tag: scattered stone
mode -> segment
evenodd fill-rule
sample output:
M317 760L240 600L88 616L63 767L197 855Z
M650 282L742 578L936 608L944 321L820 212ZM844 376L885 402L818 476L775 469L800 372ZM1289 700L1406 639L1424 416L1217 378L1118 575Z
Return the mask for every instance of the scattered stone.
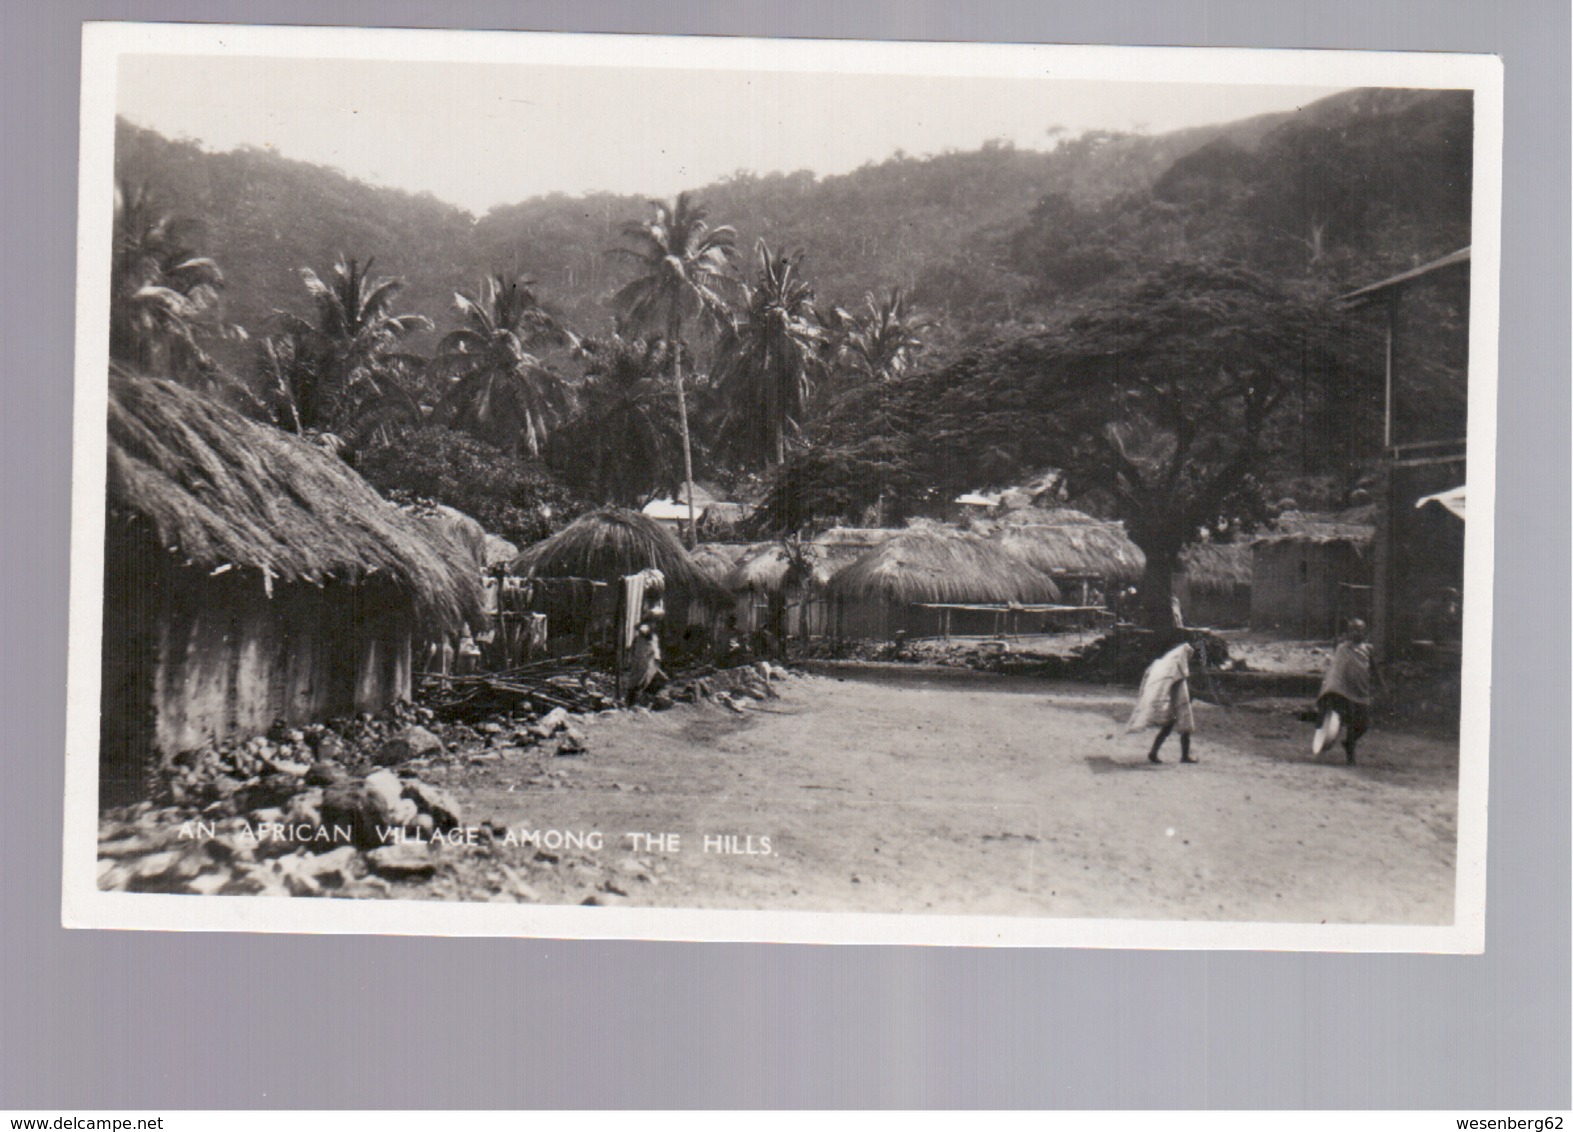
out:
M441 740L426 728L415 725L407 728L383 744L373 757L372 761L383 766L397 765L415 758L443 755L445 749Z
M277 773L291 776L297 779L304 777L308 772L310 768L309 764L282 757L265 761L266 765Z
M494 721L489 721L479 725L478 729L482 734L495 736L501 734L504 730L503 725Z
M320 759L308 769L304 779L308 785L319 786L330 786L340 784L348 781L350 776L343 768L330 761Z
M111 858L132 856L149 852L157 847L161 842L145 836L133 835L127 838L100 843L98 851L100 858Z
M283 820L290 825L302 825L315 828L323 825L323 807L324 791L320 788L312 788L294 796L284 809Z
M391 814L392 807L403 797L404 783L389 770L383 769L369 773L363 781L366 788L380 798Z
M190 892L199 895L213 895L221 891L231 883L233 877L227 872L214 872L202 874L187 881L184 887Z
M368 866L379 875L393 879L430 876L435 872L436 864L428 845L423 842L405 842L374 849L365 855Z
M559 742L555 751L557 757L575 756L584 754L587 748L582 736L574 732L568 732Z
M335 761L342 758L345 750L345 746L342 739L333 732L325 730L314 736L316 753L319 763Z
M286 806L300 789L300 780L298 776L284 773L271 773L247 786L236 800L241 809L252 810Z
M359 858L359 852L352 846L343 846L325 853L306 856L299 865L300 870L327 887L341 887L351 882L356 876L355 866Z
M207 783L204 792L205 798L210 801L223 801L232 798L241 788L242 783L227 775L220 774Z
M446 791L419 780L411 780L404 783L403 794L404 798L413 802L423 814L428 815L434 820L436 828L447 829L463 826L462 808L455 798Z
M413 824L419 816L420 812L415 802L408 798L400 798L394 805L390 818L392 824L402 827L407 827Z
M373 848L382 842L377 828L391 822L391 804L382 796L369 789L364 782L351 782L331 786L325 789L321 806L322 824L329 826L344 825L350 827L354 844L364 848Z

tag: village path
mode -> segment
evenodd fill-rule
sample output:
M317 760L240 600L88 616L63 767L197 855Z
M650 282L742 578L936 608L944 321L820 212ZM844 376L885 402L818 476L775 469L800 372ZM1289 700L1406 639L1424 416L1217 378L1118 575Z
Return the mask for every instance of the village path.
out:
M797 675L779 684L781 695L740 715L710 704L592 717L583 757L514 751L452 783L472 817L518 829L602 831L615 901L645 906L1304 922L1445 923L1452 920L1457 798L1456 743L1444 738L1377 730L1361 744L1362 765L1346 767L1341 749L1310 760L1310 727L1284 712L1198 705L1197 766L1180 766L1174 739L1154 767L1144 757L1152 733L1125 735L1130 692L960 673L955 678L906 676L900 682ZM578 903L599 870L531 870L542 900ZM679 834L680 852L653 852L624 838L627 832ZM705 852L705 836L730 837L732 853Z

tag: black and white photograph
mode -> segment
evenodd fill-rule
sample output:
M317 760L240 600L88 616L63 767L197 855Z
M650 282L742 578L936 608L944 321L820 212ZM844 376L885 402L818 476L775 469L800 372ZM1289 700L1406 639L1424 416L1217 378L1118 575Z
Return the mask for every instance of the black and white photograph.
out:
M1484 936L1501 107L1500 66L1488 57L96 24L84 39L64 913L67 926L839 942L1479 952Z

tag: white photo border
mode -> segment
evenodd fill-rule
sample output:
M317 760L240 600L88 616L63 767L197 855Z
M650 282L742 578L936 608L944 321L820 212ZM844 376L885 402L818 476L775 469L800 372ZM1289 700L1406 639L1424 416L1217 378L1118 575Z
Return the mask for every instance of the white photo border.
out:
M1489 759L1503 105L1501 61L1495 56L1427 53L808 40L522 32L93 22L83 25L73 463L62 915L65 927L815 943L1379 952L1481 953L1485 940L1487 798ZM118 60L140 54L493 63L696 70L755 70L1183 83L1407 87L1474 91L1474 133L1468 418L1469 519L1466 525L1462 705L1459 739L1458 837L1453 924L1433 926L1259 923L560 906L138 894L99 891L96 884L110 258Z

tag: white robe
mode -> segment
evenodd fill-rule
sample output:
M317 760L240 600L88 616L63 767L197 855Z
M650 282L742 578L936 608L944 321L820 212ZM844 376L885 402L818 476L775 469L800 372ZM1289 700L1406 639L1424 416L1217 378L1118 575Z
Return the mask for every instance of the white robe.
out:
M1172 723L1177 731L1187 734L1194 732L1194 718L1188 685L1189 661L1194 648L1188 644L1182 644L1155 660L1145 672L1133 713L1127 727L1127 732L1150 728L1160 728Z

